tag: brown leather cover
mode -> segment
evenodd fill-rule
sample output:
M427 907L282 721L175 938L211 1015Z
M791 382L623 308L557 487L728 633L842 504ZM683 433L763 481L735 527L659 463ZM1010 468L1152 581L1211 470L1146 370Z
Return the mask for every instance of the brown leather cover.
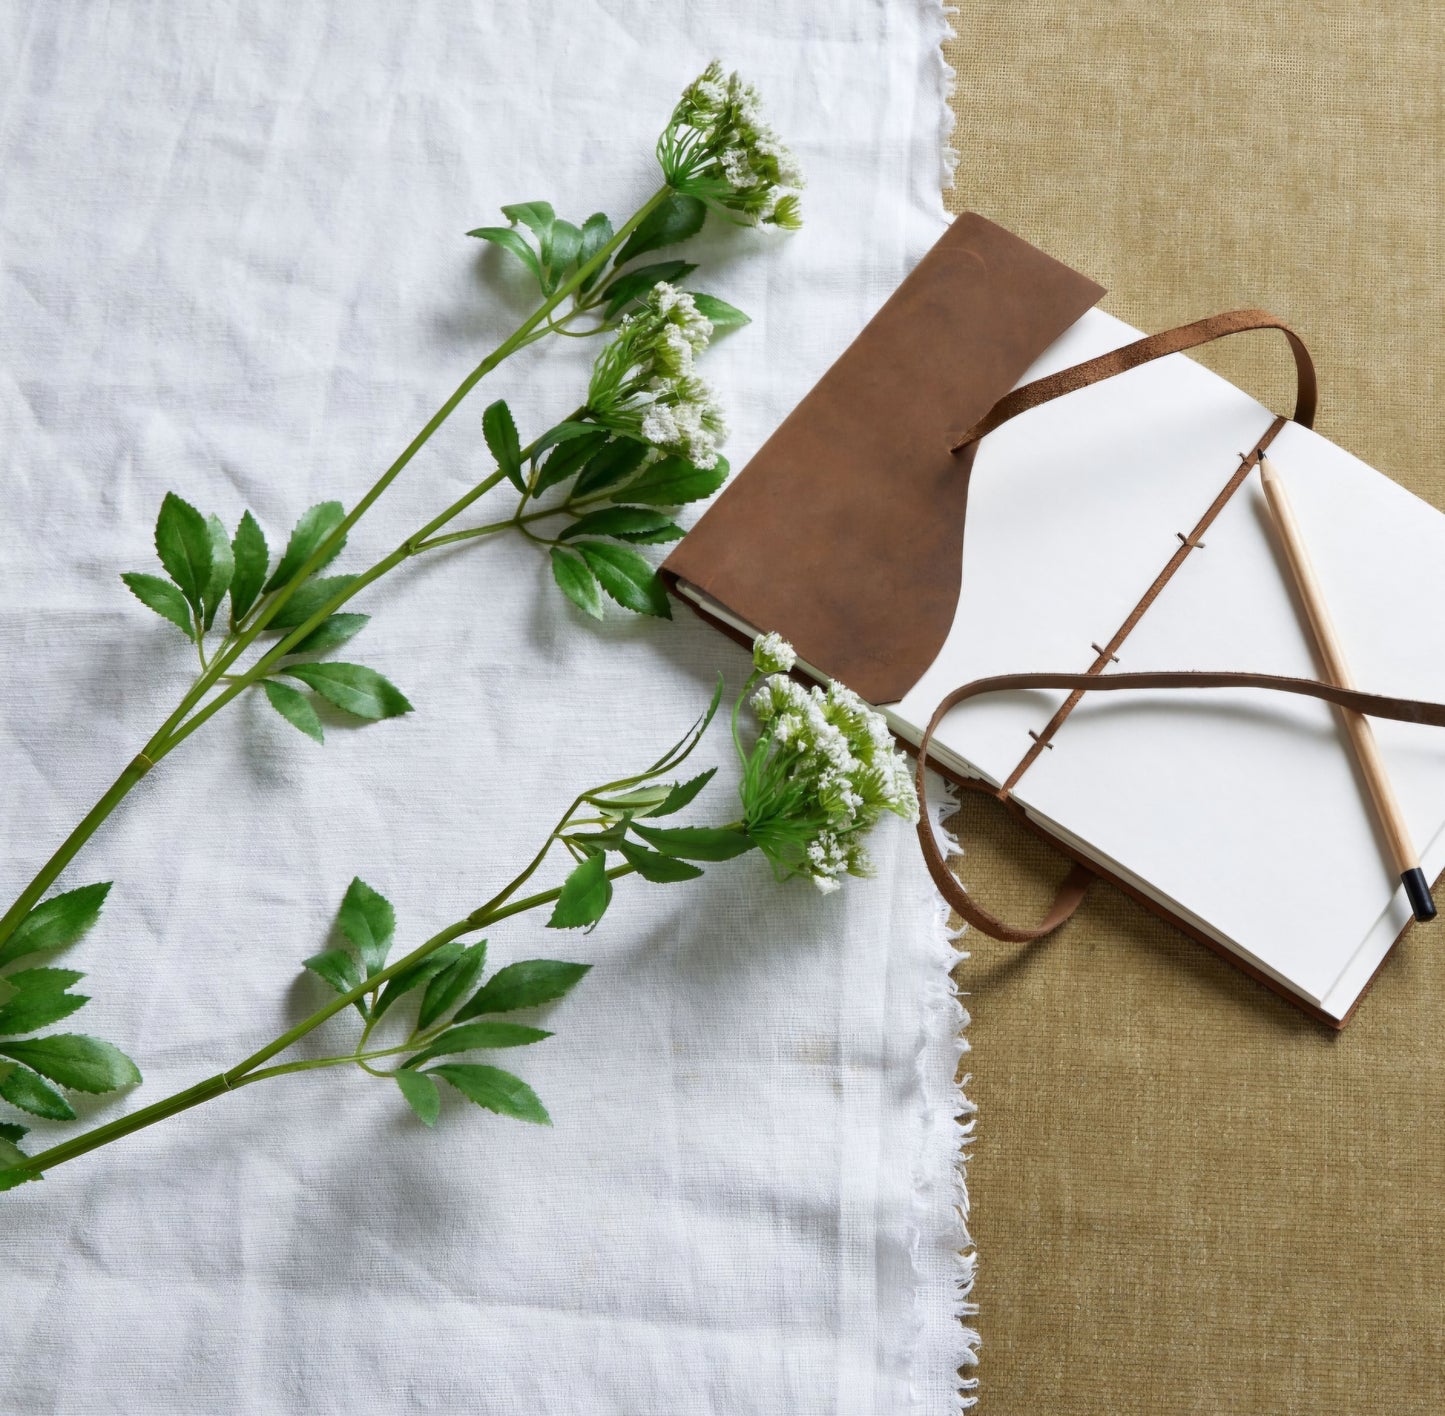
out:
M936 657L953 622L961 581L967 461L949 451L1017 382L1034 359L1102 296L1103 288L979 215L961 214L906 280L665 561L663 577L688 581L750 623L783 634L801 655L876 704L900 700Z

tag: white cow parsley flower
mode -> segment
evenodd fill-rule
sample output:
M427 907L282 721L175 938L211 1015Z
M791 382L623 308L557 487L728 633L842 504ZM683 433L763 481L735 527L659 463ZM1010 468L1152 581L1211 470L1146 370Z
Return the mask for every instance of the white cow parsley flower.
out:
M763 118L757 92L735 73L725 76L716 60L684 91L658 144L658 158L669 184L678 192L693 195L734 220L794 229L802 224L797 192L805 185L798 162Z
M765 674L787 674L793 669L797 657L793 647L776 632L755 637L753 648L753 661L756 669Z

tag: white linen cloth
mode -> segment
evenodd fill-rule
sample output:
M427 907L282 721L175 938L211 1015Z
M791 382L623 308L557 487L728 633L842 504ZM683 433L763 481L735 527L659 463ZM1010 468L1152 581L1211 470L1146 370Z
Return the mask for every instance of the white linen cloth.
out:
M704 360L735 427L728 453L739 466L939 234L945 121L941 8L931 0L532 3L51 5L0 8L0 662L1 860L7 901L170 709L195 670L190 646L123 589L120 571L155 570L151 526L168 488L231 525L252 507L277 554L299 512L323 498L354 500L478 359L530 306L518 272L463 235L512 201L546 198L576 221L600 207L619 221L657 185L651 147L680 89L714 54L752 79L810 178L797 237L709 227L696 280L754 316ZM532 955L595 962L586 982L546 1016L556 1038L498 1059L536 1086L556 1126L507 1122L450 1097L435 1133L424 1132L391 1085L336 1071L260 1084L142 1133L0 1199L6 1296L0 1334L0 1404L8 1412L874 1413L955 1410L960 1362L969 1361L954 1076L960 1012L945 975L953 957L910 830L895 821L875 838L878 877L825 899L801 883L779 888L754 854L683 887L626 884L595 935L551 932L532 914L492 932L492 966ZM356 603L376 619L343 655L381 668L417 705L412 716L358 729L336 722L320 750L251 694L151 773L60 883L116 880L102 923L60 962L86 969L94 1002L67 1027L113 1039L143 1067L144 1087L85 1110L88 1121L119 1115L232 1064L318 1005L325 992L298 964L325 945L346 882L357 873L395 901L402 950L476 905L522 865L577 787L645 764L694 717L720 667L736 693L745 656L696 620L585 622L551 587L545 556L516 538L417 562ZM527 438L576 406L595 345L553 339L506 366L476 393L356 532L339 570L365 566L487 471L480 409L505 394ZM725 820L735 805L730 746L719 724L694 761L725 766L690 818ZM35 1124L36 1147L75 1129Z

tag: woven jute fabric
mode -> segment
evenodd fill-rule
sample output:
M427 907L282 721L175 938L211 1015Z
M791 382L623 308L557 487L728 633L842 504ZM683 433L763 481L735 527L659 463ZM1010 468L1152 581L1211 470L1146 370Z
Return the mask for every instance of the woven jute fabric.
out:
M957 976L972 1009L971 1089L981 1120L969 1175L980 1260L981 1410L992 1416L1085 1413L1441 1413L1445 1392L1445 923L1415 930L1392 958L1346 1032L1332 1034L1112 889L1097 886L1073 922L1041 943L1006 946L974 934ZM1445 507L1444 322L1445 32L1438 6L1327 0L1269 6L1108 0L1082 7L1004 0L963 5L954 17L958 170L950 205L990 216L1110 287L1104 307L1148 332L1242 305L1268 308L1302 332L1321 370L1320 430L1436 505ZM1064 866L988 802L969 803L957 822L966 851L958 872L982 901L1010 918L1036 918ZM1276 340L1227 340L1199 357L1286 413L1293 371Z

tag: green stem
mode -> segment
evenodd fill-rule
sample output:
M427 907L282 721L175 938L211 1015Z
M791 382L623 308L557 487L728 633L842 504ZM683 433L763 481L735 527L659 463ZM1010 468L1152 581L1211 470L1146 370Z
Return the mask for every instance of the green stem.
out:
M289 1064L260 1071L263 1065L340 1012L453 939L556 900L561 896L561 885L507 904L490 902L436 934L414 950L343 995L337 997L235 1066L158 1102L30 1157L14 1168L38 1177L69 1161L252 1082L338 1063L336 1058ZM535 862L495 900L504 901L508 893L529 876L539 862ZM613 880L634 872L631 865L610 868L606 875ZM409 1050L412 1044L386 1052Z
M285 587L278 590L261 612L223 644L176 707L133 760L49 858L0 919L0 947L5 943L58 877L146 772L242 689L257 680L253 669L193 718L187 717L252 642L304 581L329 556L336 545L377 500L486 373L544 332L548 315L590 276L601 270L641 222L664 200L670 189L664 185L628 219L609 241L500 345L473 370ZM499 474L470 491L412 540L421 540L473 502L500 478ZM281 641L284 646L296 643L350 595L338 598ZM407 557L394 551L350 588L353 594ZM278 646L263 661L270 665L285 652Z

